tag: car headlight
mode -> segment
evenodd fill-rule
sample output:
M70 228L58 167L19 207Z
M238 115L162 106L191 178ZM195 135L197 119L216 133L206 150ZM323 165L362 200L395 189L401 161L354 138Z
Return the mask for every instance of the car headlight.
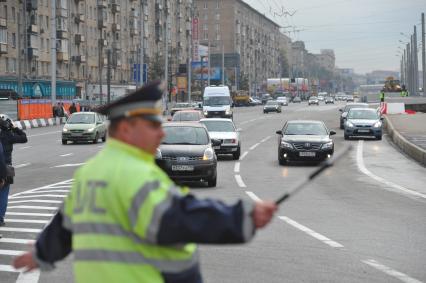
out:
M68 129L64 127L63 130L63 132L68 132L69 130Z
M204 153L203 158L203 160L212 160L214 157L214 152L212 148L207 148Z
M162 159L162 154L160 149L158 148L157 148L155 156L155 159Z
M333 142L328 142L322 145L322 149L332 149L333 147Z
M383 124L379 121L377 122L372 126L375 128L380 128L382 125Z
M342 117L345 118L346 118L347 114L347 112L343 112L345 113L342 113Z
M293 147L291 143L286 142L282 140L281 142L281 146L286 148L293 149Z
M346 126L350 127L348 128L353 128L354 126L354 124L353 123L348 121L347 123L346 121Z
M206 117L208 115L208 111L206 110L203 112Z
M92 132L96 129L94 128L89 128L91 129L87 129L87 132L91 133Z
M230 115L231 114L231 110L229 109L228 108L225 112L226 115Z

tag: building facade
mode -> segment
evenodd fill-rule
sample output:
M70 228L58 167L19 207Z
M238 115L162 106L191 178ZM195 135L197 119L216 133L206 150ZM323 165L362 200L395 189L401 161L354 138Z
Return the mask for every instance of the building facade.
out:
M144 63L148 65L148 72L155 72L155 64L163 68L153 75L156 78L164 78L164 63L166 50L168 54L170 80L174 80L179 64L186 64L190 48L192 12L192 0L66 0L56 0L55 20L56 50L56 74L59 81L73 81L76 85L76 96L83 98L99 98L100 93L106 94L107 69L109 61L111 74L111 85L124 88L140 84L139 76L134 73L141 61L141 49L143 44ZM0 0L0 78L27 80L51 80L52 25L51 0Z

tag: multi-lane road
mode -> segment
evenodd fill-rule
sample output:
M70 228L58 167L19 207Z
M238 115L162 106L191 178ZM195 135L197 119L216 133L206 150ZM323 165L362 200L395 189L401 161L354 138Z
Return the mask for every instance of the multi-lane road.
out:
M201 261L205 282L426 282L426 169L402 154L385 137L382 141L362 140L344 141L342 132L339 128L338 108L343 104L312 106L303 103L284 107L281 114L262 114L262 107L237 108L234 115L236 126L241 129L242 153L240 160L235 161L230 157L220 157L218 165L218 185L214 190L195 183L192 192L201 197L219 198L226 202L232 202L240 198L250 199L274 199L314 170L316 166L300 165L279 166L277 159L277 137L275 133L288 119L308 119L323 120L329 128L338 132L334 138L336 152L347 143L353 144L354 150L336 166L330 169L302 192L281 206L272 223L266 229L258 231L254 240L247 245L201 246ZM14 158L17 173L16 182L12 187L5 227L0 227L0 278L1 283L24 282L72 282L71 258L63 261L54 272L21 274L9 266L14 256L29 248L28 242L35 238L39 230L46 224L71 186L73 171L102 148L103 144L82 144L65 146L61 144L59 126L28 130L29 142L15 147Z

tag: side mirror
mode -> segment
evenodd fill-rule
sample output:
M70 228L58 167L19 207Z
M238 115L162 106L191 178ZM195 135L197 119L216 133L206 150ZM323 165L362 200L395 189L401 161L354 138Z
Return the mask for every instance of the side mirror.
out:
M170 121L168 122L172 121L172 118L168 117L170 118L167 118L167 121Z
M338 110L341 112L343 112L343 109L341 108Z
M331 137L331 135L335 135L337 133L335 131L331 130L329 134Z
M380 120L383 121L384 119L384 117L380 117Z
M244 130L241 128L237 128L236 131L238 132L242 132Z
M211 139L211 142L213 146L220 146L221 145L221 141L217 139Z
M97 124L98 125L102 124L102 121L97 121L96 125Z
M280 135L284 135L283 134L282 130L278 130L277 132L276 130L276 134Z

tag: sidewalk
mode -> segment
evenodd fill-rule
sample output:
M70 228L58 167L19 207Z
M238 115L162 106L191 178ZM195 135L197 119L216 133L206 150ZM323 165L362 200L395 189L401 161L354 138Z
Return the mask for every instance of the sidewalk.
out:
M419 112L412 115L399 114L393 115L385 115L385 128L395 144L403 151L424 166L426 166L426 113Z

